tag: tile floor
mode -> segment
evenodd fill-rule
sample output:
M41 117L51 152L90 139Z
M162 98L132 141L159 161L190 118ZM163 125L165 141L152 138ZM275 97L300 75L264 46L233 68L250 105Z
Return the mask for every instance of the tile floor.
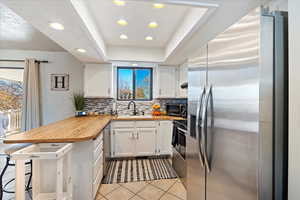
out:
M179 179L163 179L159 180L140 182L135 182L115 184L102 184L99 189L95 200L186 200L186 191Z

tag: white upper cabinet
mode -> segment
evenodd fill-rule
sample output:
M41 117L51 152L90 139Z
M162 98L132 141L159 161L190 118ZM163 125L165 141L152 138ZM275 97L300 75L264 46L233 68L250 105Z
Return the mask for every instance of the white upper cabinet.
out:
M178 73L178 67L176 66L159 66L158 69L158 98L173 98L178 97L178 82L179 84L178 78L179 80Z
M111 97L113 96L112 89L112 82L113 68L111 64L87 64L85 65L84 74L84 89L85 97Z
M183 63L185 64L180 65L179 70L179 97L184 98L188 97L187 96L187 91L189 90L185 89L181 89L180 85L186 82L188 82L188 67L187 63Z

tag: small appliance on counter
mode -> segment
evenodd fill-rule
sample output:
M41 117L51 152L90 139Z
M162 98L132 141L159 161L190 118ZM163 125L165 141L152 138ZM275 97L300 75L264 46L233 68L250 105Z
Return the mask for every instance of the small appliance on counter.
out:
M167 115L172 116L174 116L186 118L187 116L187 104L177 103L167 103L166 106L166 111Z

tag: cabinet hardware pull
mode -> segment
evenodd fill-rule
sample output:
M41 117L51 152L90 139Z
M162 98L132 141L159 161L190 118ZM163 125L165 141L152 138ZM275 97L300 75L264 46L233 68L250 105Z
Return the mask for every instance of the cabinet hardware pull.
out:
M39 158L41 156L33 155L28 156L31 158Z

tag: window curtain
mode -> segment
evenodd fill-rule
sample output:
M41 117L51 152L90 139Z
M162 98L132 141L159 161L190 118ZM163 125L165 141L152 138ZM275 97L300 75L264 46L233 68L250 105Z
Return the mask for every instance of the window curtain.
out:
M39 70L39 63L34 59L25 59L25 64L23 81L24 95L23 93L22 115L22 122L21 127L22 131L26 131L40 126L40 91Z

